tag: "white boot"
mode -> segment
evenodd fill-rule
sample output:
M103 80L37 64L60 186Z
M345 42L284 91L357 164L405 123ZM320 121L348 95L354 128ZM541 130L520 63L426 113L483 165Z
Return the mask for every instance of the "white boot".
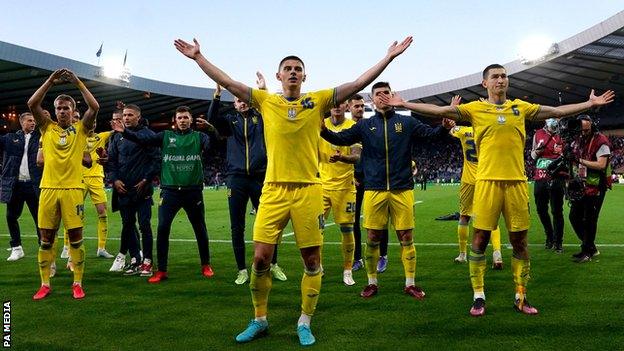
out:
M10 256L7 259L7 261L16 261L24 257L25 255L22 246L18 246L16 247L12 247Z

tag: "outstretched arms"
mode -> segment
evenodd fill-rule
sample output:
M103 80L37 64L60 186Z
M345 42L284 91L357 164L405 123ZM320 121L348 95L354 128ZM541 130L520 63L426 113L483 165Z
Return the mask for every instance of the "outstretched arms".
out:
M411 44L413 39L410 35L400 43L396 41L390 46L385 57L375 65L365 72L353 82L346 83L341 85L336 88L336 104L344 101L354 94L360 91L371 83L377 78L390 63L395 58L404 52Z
M446 106L438 106L433 104L417 103L408 102L402 99L400 95L394 93L392 97L385 95L380 96L382 103L392 106L405 108L417 113L431 117L448 118L456 121L460 116L455 106L454 105Z
M564 105L556 107L546 106L541 106L541 109L533 120L544 120L550 118L561 118L574 115L594 107L602 106L610 103L614 100L615 94L611 89L599 96L596 96L594 90L592 89L588 100L582 103Z
M199 66L207 75L221 86L243 101L250 101L250 88L244 84L233 79L228 75L205 58L200 51L200 43L195 39L193 39L193 44L188 43L181 39L175 39L174 45L178 51L187 57L195 61Z

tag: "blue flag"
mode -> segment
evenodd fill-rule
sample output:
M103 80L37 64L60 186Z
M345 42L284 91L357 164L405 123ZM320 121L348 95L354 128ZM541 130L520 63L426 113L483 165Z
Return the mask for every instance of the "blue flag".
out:
M96 57L98 57L98 59L101 55L102 54L103 42L102 42L97 52L96 53Z

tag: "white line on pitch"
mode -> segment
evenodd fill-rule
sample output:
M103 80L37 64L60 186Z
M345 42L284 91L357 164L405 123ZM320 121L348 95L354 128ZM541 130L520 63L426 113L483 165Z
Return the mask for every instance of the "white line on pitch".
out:
M442 247L454 247L458 245L457 243L443 243L421 242L415 242L415 246ZM170 238L169 241L172 242L196 242L196 239L182 239ZM596 246L605 247L624 247L624 244L601 244L597 243ZM231 240L215 239L210 239L210 243L226 243L231 244ZM342 242L337 242L325 241L323 245L342 245ZM565 244L562 246L569 247L576 247L580 244ZM529 246L534 247L543 247L543 244L529 244ZM29 238L36 238L36 235L22 235L22 237ZM97 240L97 237L84 237L84 239L89 240ZM110 237L106 240L115 241L120 241L120 238L110 238ZM282 244L296 244L296 242L292 241L286 241ZM396 246L400 244L395 242L390 242L389 245ZM502 246L511 250L507 243ZM10 237L6 234L2 234L0 237ZM253 243L253 241L247 240L246 243Z

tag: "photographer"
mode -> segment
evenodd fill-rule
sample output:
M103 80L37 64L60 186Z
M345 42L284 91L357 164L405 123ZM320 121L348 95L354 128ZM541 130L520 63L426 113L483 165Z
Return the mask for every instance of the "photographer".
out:
M596 237L598 217L600 212L607 188L610 187L607 172L611 150L610 142L606 136L598 132L590 116L581 114L577 119L581 121L581 134L572 145L574 154L577 161L573 168L573 176L581 179L583 186L582 196L571 199L570 221L578 237L581 241L581 251L573 256L575 262L580 263L588 262L593 257L599 254L594 242Z
M546 236L545 249L553 249L558 253L563 253L563 248L562 244L564 223L563 217L564 177L559 171L552 175L548 170L548 166L561 157L563 150L563 143L561 137L557 132L558 120L553 118L546 119L544 128L537 130L534 136L531 157L536 161L536 165L534 175L535 184L534 189L534 196L538 214ZM548 211L549 202L552 215L552 222Z

